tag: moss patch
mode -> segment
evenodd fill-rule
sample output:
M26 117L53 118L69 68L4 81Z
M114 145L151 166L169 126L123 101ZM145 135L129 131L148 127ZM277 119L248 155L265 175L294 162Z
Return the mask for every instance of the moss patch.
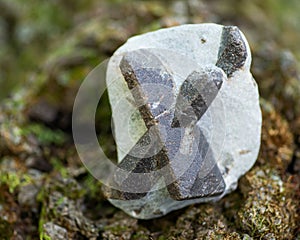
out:
M242 207L238 212L238 223L242 230L246 231L251 236L255 238L278 239L293 239L295 229L296 230L298 217L296 211L298 207L297 202L292 191L286 183L283 182L277 171L261 167L256 167L243 177L240 184L242 192L246 199Z
M66 134L60 130L53 130L48 128L41 124L37 124L33 123L28 125L27 125L21 129L21 132L24 136L29 137L30 135L34 135L38 140L40 144L45 145L55 144L56 145L62 145L66 140Z

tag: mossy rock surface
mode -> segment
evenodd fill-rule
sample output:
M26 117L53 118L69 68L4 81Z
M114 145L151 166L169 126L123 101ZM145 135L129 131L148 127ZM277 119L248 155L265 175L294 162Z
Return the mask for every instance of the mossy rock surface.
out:
M0 0L0 100L0 239L160 239L300 239L299 221L300 209L300 56L299 5L297 0L237 1L232 0L218 1L109 1L83 0L69 1L40 1ZM253 61L252 72L260 88L263 119L261 151L255 166L241 179L237 190L216 203L195 205L172 213L159 219L144 221L131 218L108 203L101 193L101 184L90 175L81 163L72 140L71 121L73 102L81 82L96 65L109 56L131 36L145 32L186 23L197 23L214 22L226 25L237 25L247 36L253 51ZM112 158L116 158L115 147L110 128L110 110L107 97L103 96L96 115L96 129L105 152Z

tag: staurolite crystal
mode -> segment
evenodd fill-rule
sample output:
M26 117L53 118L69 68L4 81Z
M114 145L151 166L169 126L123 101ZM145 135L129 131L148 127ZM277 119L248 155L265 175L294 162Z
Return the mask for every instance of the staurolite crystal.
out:
M109 180L104 187L104 191L110 202L134 217L147 219L161 216L173 210L181 208L189 204L217 200L235 189L239 177L249 170L256 160L260 145L261 115L257 86L250 72L251 56L248 44L244 36L237 27L212 24L201 24L199 25L185 25L153 32L134 37L116 51L109 63L107 73L107 83L113 118L115 138L118 150L118 168L110 174Z

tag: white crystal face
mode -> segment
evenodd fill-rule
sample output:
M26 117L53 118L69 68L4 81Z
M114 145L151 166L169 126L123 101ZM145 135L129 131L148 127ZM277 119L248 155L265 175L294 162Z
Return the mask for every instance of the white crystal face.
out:
M111 203L134 217L144 219L159 217L173 210L181 208L190 204L217 200L237 188L238 178L251 168L256 160L260 145L260 136L262 119L259 104L258 88L250 72L251 56L248 44L243 34L235 27L226 27L214 24L198 24L196 25L185 25L156 31L131 38L115 52L109 63L107 73L107 84L114 125L115 139L117 146L119 163L121 163L148 130L142 115L136 106L136 99L129 89L130 85L125 79L120 68L121 60L127 55L141 49L146 49L146 54L155 56L158 60L153 66L163 69L172 77L173 84L170 90L177 100L187 78L193 80L192 72L197 72L199 78L207 76L212 80L217 73L222 81L216 93L209 101L208 107L204 113L199 112L199 118L196 118L195 126L187 127L180 142L180 150L182 154L195 143L201 145L204 139L209 148L209 152L218 166L215 174L220 173L220 177L211 178L193 186L185 195L186 185L185 181L178 180L177 184L179 195L174 194L166 184L166 179L160 178L153 184L148 192L137 198L125 199L114 197L108 198ZM179 107L176 111L176 101L170 101L171 115L181 114L183 110ZM207 189L212 188L218 195L208 194L203 197L197 197ZM150 107L155 113L162 100L151 102ZM204 88L203 93L211 91L210 85L201 85L196 85L196 89ZM195 138L195 129L199 129L204 138ZM187 171L183 177L193 179L194 173ZM205 174L203 162L197 175ZM222 181L213 187L212 179ZM171 128L161 135L173 134ZM161 112L157 119L168 112ZM152 67L139 63L145 68ZM193 105L202 104L196 101ZM183 166L186 160L182 158ZM158 89L154 93L160 94Z

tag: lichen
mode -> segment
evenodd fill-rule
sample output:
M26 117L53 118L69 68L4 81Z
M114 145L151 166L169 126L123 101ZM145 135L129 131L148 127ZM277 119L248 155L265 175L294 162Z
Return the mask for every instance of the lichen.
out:
M98 235L98 228L96 224L90 220L85 217L79 207L82 201L82 197L84 193L83 189L78 185L76 181L70 178L68 179L62 179L59 177L49 179L49 180L39 194L38 198L42 205L42 209L39 221L39 228L40 236L45 236L45 223L51 222L59 227L65 228L68 232L68 236L73 239L77 236L81 235L90 238L96 238Z
M300 196L297 190L299 184L295 183L297 177L286 172L292 161L295 150L294 138L289 125L283 116L278 113L270 103L262 99L261 101L263 117L262 138L261 150L255 167L242 178L239 184L240 189L244 196L244 198L235 220L242 230L247 232L251 237L267 239L293 239L299 219L299 213L297 210L300 203Z
M242 178L240 185L242 193L244 194L245 200L242 207L238 212L238 218L237 222L242 230L247 232L251 236L255 238L272 239L293 239L293 235L297 225L298 217L296 211L298 207L293 191L285 181L284 183L276 170L269 169L268 167L255 167Z
M232 228L222 213L220 206L216 205L206 204L202 204L204 205L193 206L189 208L178 218L174 227L171 227L169 234L168 239L217 239L241 239L241 235Z
M149 239L150 235L150 231L145 228L144 228L138 224L138 220L132 218L124 214L125 213L118 212L111 218L109 222L104 228L104 230L101 235L103 239L112 240L122 239L126 240L133 239Z
M280 170L282 172L284 172L290 163L291 163L294 151L294 139L289 126L287 122L279 113L275 111L274 107L268 102L263 99L261 99L262 112L263 116L262 134L262 138L261 149L260 154L258 158L258 163L262 166L268 165L273 168Z

